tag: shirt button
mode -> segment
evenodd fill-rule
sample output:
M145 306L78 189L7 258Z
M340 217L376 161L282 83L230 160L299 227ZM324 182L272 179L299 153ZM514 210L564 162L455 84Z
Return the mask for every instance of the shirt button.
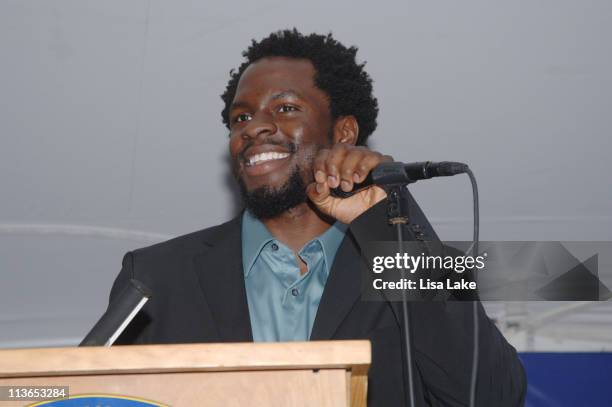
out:
M274 242L271 246L271 247L273 251L277 251L279 248L279 246L275 243Z
M299 290L297 288L293 288L291 291L291 294L295 297L297 297L299 294Z

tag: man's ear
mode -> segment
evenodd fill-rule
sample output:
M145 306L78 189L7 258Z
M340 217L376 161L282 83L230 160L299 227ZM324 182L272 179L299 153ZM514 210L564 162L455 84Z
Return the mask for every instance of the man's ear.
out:
M346 143L352 145L356 145L358 138L359 132L359 128L358 123L355 117L351 115L338 117L335 121L333 131L333 143Z

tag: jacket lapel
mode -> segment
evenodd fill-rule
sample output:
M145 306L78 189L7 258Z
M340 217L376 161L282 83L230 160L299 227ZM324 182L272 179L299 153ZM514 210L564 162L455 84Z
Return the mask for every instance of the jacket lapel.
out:
M206 242L206 249L194 257L194 267L218 333L220 341L229 342L239 342L252 341L252 334L243 273L242 260L241 233L241 216L219 227L218 233L212 234Z
M354 304L360 297L362 269L364 265L350 233L347 233L338 250L326 284L321 299L315 319L310 338L312 340L325 340L332 339L340 324L347 315Z

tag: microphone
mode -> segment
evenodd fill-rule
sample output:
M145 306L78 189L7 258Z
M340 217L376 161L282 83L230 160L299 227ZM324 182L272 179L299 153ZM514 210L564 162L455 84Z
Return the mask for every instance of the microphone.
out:
M144 305L148 301L151 296L151 291L142 283L134 279L130 279L128 284L119 295L109 306L107 310L79 345L80 346L111 346Z
M444 176L451 176L467 172L469 166L463 163L450 161L436 162L427 161L425 162L405 163L399 162L385 162L378 165L371 171L363 182L354 185L352 191L346 192L339 187L335 188L331 190L331 195L341 198L347 198L359 191L372 185L384 186L387 185L396 185L413 183L420 180Z

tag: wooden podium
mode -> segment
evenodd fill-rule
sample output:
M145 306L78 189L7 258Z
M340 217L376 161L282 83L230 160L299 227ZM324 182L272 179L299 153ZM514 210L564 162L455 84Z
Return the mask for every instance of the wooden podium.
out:
M134 397L169 406L276 406L291 407L366 406L367 374L371 359L370 341L314 341L310 342L156 345L118 346L110 348L97 347L0 350L0 386L69 386L69 395L98 394ZM24 406L35 402L14 402L0 401L1 406Z

